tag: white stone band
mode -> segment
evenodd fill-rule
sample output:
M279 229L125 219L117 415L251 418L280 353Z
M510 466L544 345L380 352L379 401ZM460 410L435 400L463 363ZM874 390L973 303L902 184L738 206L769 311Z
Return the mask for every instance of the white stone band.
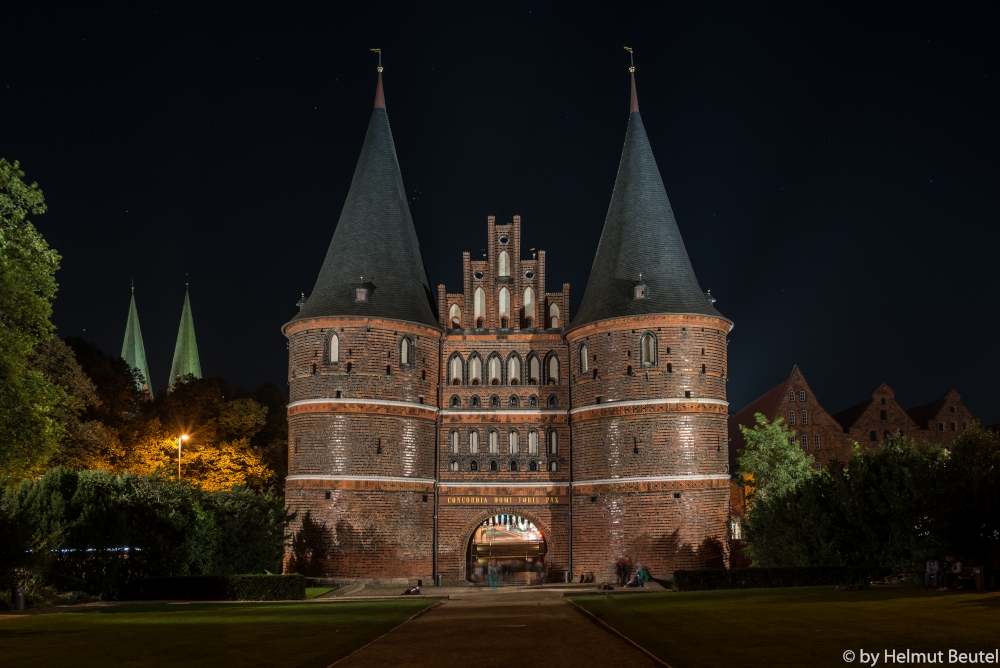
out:
M413 402L390 400L382 400L358 398L320 398L316 399L309 399L292 402L287 405L287 409L303 405L320 404L330 403L337 404L352 404L375 405L425 409L432 412L437 412L438 408L430 404L424 404Z
M286 481L303 480L344 481L371 481L394 482L417 483L434 484L436 481L432 478L420 478L377 476L360 476L338 475L292 475L286 477Z
M453 410L446 409L441 411L442 416L455 415L475 415L479 414L488 415L565 415L569 412L565 410L539 409L499 409L487 410L477 409Z
M577 480L572 483L573 486L613 484L624 483L651 482L672 482L695 481L720 480L728 480L732 478L729 474L694 474L690 475L654 476L605 479L593 480Z

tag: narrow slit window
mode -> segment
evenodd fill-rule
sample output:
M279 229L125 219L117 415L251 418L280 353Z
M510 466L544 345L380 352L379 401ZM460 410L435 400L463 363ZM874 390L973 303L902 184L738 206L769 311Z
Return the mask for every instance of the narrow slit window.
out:
M339 362L339 336L335 333L331 333L328 344L328 362L333 363Z

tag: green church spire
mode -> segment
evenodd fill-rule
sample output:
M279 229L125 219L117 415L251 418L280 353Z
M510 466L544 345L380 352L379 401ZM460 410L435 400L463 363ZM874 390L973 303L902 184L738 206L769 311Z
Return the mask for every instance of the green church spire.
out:
M186 288L185 296L180 325L174 352L169 381L171 387L181 378L187 375L191 375L201 379L202 374L197 346L188 289Z
M152 398L152 388L137 311L133 286L130 306L121 356L132 368L136 369L142 374L143 380L142 390Z

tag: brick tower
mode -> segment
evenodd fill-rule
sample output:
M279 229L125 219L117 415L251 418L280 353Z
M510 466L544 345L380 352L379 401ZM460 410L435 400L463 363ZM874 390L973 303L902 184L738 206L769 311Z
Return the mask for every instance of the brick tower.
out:
M286 484L286 501L297 514L293 531L296 537L287 557L296 570L314 575L357 577L429 577L432 572L435 443L440 331L406 198L386 112L380 66L375 104L351 187L316 284L297 316L282 328L289 341L289 473Z
M727 375L727 335L733 324L718 313L699 285L685 249L639 113L633 72L629 122L621 161L603 232L581 306L567 331L572 389L573 572L608 576L620 557L644 564L654 575L670 575L675 569L723 565L727 561L728 476L726 379Z

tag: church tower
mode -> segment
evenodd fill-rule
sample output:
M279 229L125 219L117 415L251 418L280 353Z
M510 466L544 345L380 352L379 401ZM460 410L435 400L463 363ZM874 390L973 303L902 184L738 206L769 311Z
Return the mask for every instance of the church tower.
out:
M297 514L293 531L298 537L287 555L291 568L313 575L361 577L401 576L430 577L433 567L436 408L441 328L434 307L406 197L385 107L380 65L373 111L351 186L317 281L295 318L283 326L289 348L289 474L286 480L286 501Z
M124 341L121 356L133 369L137 369L141 373L143 380L142 390L151 398L153 398L152 388L137 311L133 287Z
M186 287L185 295L182 312L169 379L168 391L173 385L186 376L191 375L197 378L201 378L202 374L192 315L188 286Z
M720 566L727 561L728 474L727 469L727 336L733 324L714 309L713 299L700 288L685 248L638 110L633 67L631 105L623 152L602 235L582 303L566 334L571 356L573 479L573 573L594 572L608 578L617 559L628 558L647 566L652 573L670 575L675 569Z

